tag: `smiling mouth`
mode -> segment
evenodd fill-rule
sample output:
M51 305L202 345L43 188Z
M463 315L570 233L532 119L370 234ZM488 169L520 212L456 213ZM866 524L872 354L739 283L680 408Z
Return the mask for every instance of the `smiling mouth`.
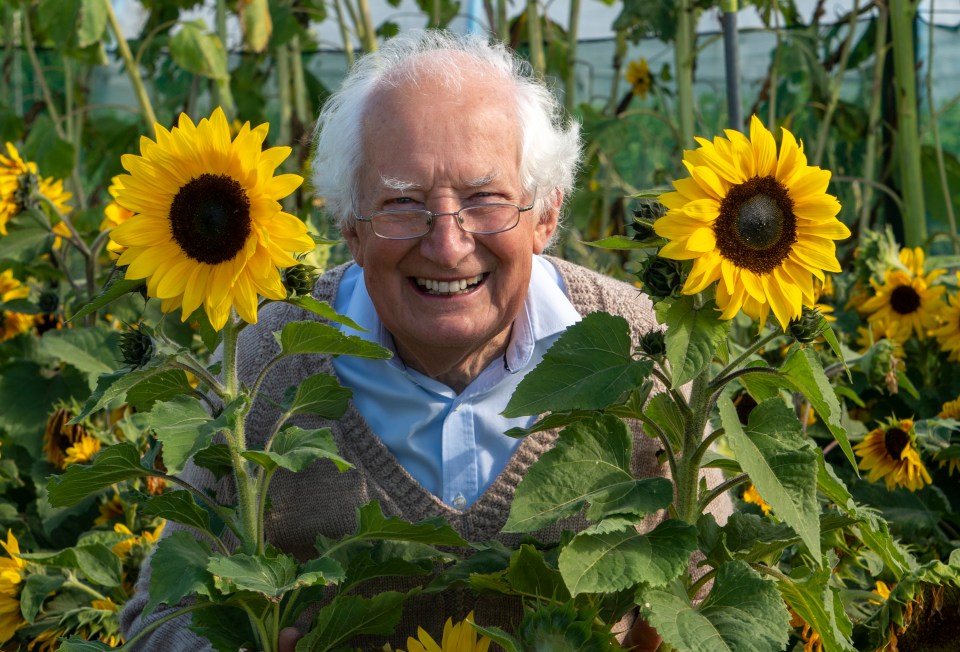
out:
M423 291L431 295L457 295L466 294L470 292L483 282L486 274L479 274L472 277L459 279L438 281L438 280L419 277L415 278L416 285Z

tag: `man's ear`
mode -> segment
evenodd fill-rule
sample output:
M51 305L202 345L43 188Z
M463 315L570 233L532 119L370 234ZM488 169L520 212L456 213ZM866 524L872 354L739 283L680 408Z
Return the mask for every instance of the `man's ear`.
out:
M346 243L355 261L359 266L363 267L363 249L360 241L360 237L357 230L357 223L351 217L348 222L342 227L341 231L346 241Z
M533 244L533 253L538 254L542 253L550 242L558 226L560 213L563 199L563 195L561 189L555 189L549 196L544 203L545 204L539 220L535 228Z

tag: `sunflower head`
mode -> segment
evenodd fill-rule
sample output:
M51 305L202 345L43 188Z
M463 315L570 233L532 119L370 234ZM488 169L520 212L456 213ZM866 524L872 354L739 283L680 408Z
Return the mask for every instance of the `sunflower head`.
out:
M914 492L931 483L931 478L920 456L914 422L910 419L899 419L892 417L870 432L852 449L862 458L857 468L868 471L867 481L872 482L883 479L888 491L900 486Z
M232 138L223 110L219 109L196 124L184 113L172 131L156 124L157 141L142 138L141 155L125 155L121 161L129 173L116 179L118 204L133 215L112 230L112 240L123 250L116 264L126 267L125 279L145 279L147 294L160 299L163 312L180 309L184 321L201 306L215 330L221 330L234 309L245 322L256 323L259 296L282 301L287 295L278 270L298 264L290 252L308 251L315 245L302 220L284 212L279 202L303 183L299 174L273 174L290 152L290 147L262 148L269 126L264 124L252 129L246 122Z
M154 353L154 344L152 338L140 328L131 328L121 333L119 345L123 362L136 368L145 365L152 357Z
M640 350L645 354L653 358L660 358L666 354L666 345L664 333L659 330L651 330L641 336L638 345Z
M741 311L763 324L771 310L783 329L801 314L802 307L815 305L814 278L824 280L824 271L840 272L833 241L850 236L850 230L836 218L841 206L834 196L826 194L831 172L808 165L802 146L786 128L778 154L773 134L753 115L749 136L727 129L727 138L698 139L699 149L685 152L684 163L691 176L674 182L675 190L658 198L669 209L666 215L654 223L655 232L671 241L661 249L660 256L694 262L683 288L685 294L695 294L717 282L716 301L724 319L730 319Z
M644 58L640 58L629 62L625 76L626 79L631 86L633 94L641 99L645 99L653 85L653 78L650 72L648 61Z
M745 502L757 505L762 511L765 516L769 514L771 510L770 505L761 497L754 484L751 483L743 492L742 498Z

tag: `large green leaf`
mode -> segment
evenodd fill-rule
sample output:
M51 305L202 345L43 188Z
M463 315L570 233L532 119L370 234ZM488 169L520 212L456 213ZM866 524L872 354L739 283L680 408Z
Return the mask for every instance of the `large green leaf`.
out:
M821 556L819 517L819 506L816 493L817 481L817 456L809 440L803 437L800 424L792 409L776 398L765 400L751 411L746 431L742 428L734 404L726 397L722 397L718 402L722 423L730 446L743 471L749 475L757 490L774 512L796 531L816 559Z
M548 601L567 601L571 597L559 570L548 566L543 556L532 545L524 544L511 556L507 577L513 589L526 596L538 597Z
M697 307L694 297L684 297L672 302L660 302L656 307L658 322L670 325L665 334L667 357L673 372L672 381L673 388L677 388L690 381L708 367L721 342L726 338L730 328L730 321L719 319L720 313L712 299Z
M424 543L432 545L459 546L469 545L451 526L441 519L430 519L417 523L411 523L396 517L385 517L378 503L372 500L358 509L359 524L356 538L398 540Z
M790 352L780 371L795 391L801 392L811 405L839 444L855 472L857 468L857 463L845 431L841 422L841 408L835 392L820 363L816 353L812 347L795 347Z
M141 465L138 449L132 442L124 442L108 447L98 454L90 465L73 464L61 475L51 477L48 486L50 504L56 507L70 506L82 500L87 496L104 489L115 483L143 476L150 475L150 471Z
M48 417L54 410L54 403L62 399L76 398L80 401L88 395L89 389L85 378L72 367L68 366L52 376L46 368L32 361L17 360L0 367L0 427L4 428L12 439L32 453L34 458L42 457L42 437Z
M226 52L223 44L217 35L209 32L205 24L202 20L179 23L181 28L170 40L170 53L176 63L182 68L190 72L215 80L224 80L229 78Z
M109 652L115 648L109 644L97 641L90 641L75 636L63 640L57 649L61 652Z
M179 368L173 368L150 376L129 389L126 393L126 402L140 411L149 411L157 401L167 401L179 395L189 394L193 391L185 372Z
M155 548L151 560L152 573L150 580L149 600L143 611L144 616L151 614L159 604L175 605L189 595L203 595L209 597L216 595L213 576L207 570L207 565L211 556L211 551L208 545L183 531L177 531L160 539Z
M684 652L767 652L784 649L789 637L790 627L790 616L773 582L763 579L743 561L734 561L719 567L710 594L696 609L691 603L682 584L672 583L666 587L646 590L642 592L641 614L658 632L671 647Z
M664 478L635 479L631 472L630 463L633 447L632 434L621 419L608 415L603 415L592 420L571 425L562 432L554 448L544 454L529 470L517 488L504 532L527 532L537 530L578 511L589 501L588 519L598 520L609 514L630 514L638 518L667 506L673 498L672 484Z
M318 613L311 630L297 645L298 652L324 652L334 649L358 635L369 634L385 636L392 634L400 619L404 594L390 591L381 593L371 599L354 596L338 596Z
M96 388L89 396L80 413L73 421L75 423L81 421L91 414L105 407L113 401L123 398L130 389L147 380L170 369L171 358L167 356L159 356L152 359L142 368L134 370L129 367L124 367L112 373L101 375L98 379Z
M640 534L629 520L616 518L605 521L576 535L570 543L563 548L559 556L559 569L571 594L590 593L610 593L626 589L641 583L651 586L661 586L676 578L687 569L690 557L697 547L697 530L695 526L673 519L665 521L648 534Z
M171 491L160 495L151 497L143 508L143 513L147 516L154 516L190 526L204 532L210 532L210 519L208 513L197 504L189 491Z
M111 280L107 282L98 295L93 300L86 304L71 317L71 321L76 321L108 305L120 297L146 286L142 279L132 280L127 280L120 273L115 273Z
M840 652L855 652L856 650L849 637L852 630L852 625L845 613L838 592L829 586L832 569L827 566L819 570L811 572L803 578L781 579L778 584L782 597L798 615L820 635L825 649Z
M317 584L327 584L340 581L343 576L343 569L334 559L322 558L312 560L300 571L296 561L291 555L280 554L272 555L249 555L241 553L230 555L212 555L206 569L214 576L215 584L225 592L252 591L272 600L278 599L287 593L296 589Z
M434 570L434 561L447 557L434 548L425 544L400 541L364 541L354 543L338 550L338 558L347 564L345 579L340 584L340 593L347 593L355 586L372 579L393 576L426 576Z
M723 527L719 531L719 536L715 546L706 553L706 561L716 568L723 563L737 559L753 562L775 564L784 549L799 542L799 538L795 531L787 524L753 514L734 512Z
M87 545L81 545L47 553L22 553L22 558L47 566L58 568L77 569L91 582L107 587L115 587L120 586L122 578L122 568L120 559L107 546L97 543Z
M328 419L335 420L341 418L347 409L349 400L352 396L352 390L342 387L335 376L321 373L306 378L300 384L293 388L293 395L286 410L291 414L307 413L321 416Z
M24 262L35 255L35 249L46 242L51 236L49 231L45 228L31 224L20 225L10 224L8 228L8 233L0 239L0 260L15 260Z
M288 298L283 301L291 304L296 305L329 321L335 322L349 327L358 331L366 331L360 326L347 316L337 313L327 302L318 300L310 296L302 296L294 298Z
M561 411L581 409L602 409L618 401L620 397L641 384L650 373L653 364L648 361L637 361L632 358L631 334L627 321L621 317L601 312L594 312L568 328L547 351L542 360L519 384L503 413L507 417L535 415L550 411Z
M243 453L244 457L271 471L278 467L282 467L293 472L299 472L307 468L319 459L330 459L340 471L352 468L352 464L338 454L331 431L327 428L312 430L305 430L295 426L290 426L283 429L276 437L270 451L247 451Z
M40 351L73 366L87 377L91 388L95 388L99 375L112 373L116 366L119 355L118 347L119 333L101 324L93 327L46 331L40 339L39 346Z
M59 590L67 579L61 575L48 575L40 573L32 573L27 576L23 583L19 598L21 613L28 622L33 622L38 614L44 602L49 595Z
M84 48L99 42L105 31L107 19L107 11L102 1L98 0L43 0L40 4L40 15L43 25L50 33L52 43L57 47L63 49Z
M333 326L317 322L307 321L287 323L277 337L282 349L282 355L305 354L351 355L371 359L388 359L393 355L389 350L356 336L346 335Z
M191 454L209 445L213 435L212 428L208 427L214 421L199 400L191 396L179 395L165 402L157 403L147 415L146 425L154 430L157 438L163 445L164 464L170 474L179 473Z

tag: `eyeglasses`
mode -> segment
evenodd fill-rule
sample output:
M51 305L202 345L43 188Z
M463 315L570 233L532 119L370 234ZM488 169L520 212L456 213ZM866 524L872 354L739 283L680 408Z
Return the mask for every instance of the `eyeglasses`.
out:
M381 238L391 240L402 240L415 239L427 235L431 230L437 217L449 215L455 217L458 224L463 231L471 234L482 235L495 234L511 230L518 225L521 213L533 210L535 201L528 206L522 207L515 204L505 203L490 203L464 207L457 211L436 213L428 210L419 209L390 210L374 212L367 216L354 215L355 219L362 222L369 222L375 235Z

